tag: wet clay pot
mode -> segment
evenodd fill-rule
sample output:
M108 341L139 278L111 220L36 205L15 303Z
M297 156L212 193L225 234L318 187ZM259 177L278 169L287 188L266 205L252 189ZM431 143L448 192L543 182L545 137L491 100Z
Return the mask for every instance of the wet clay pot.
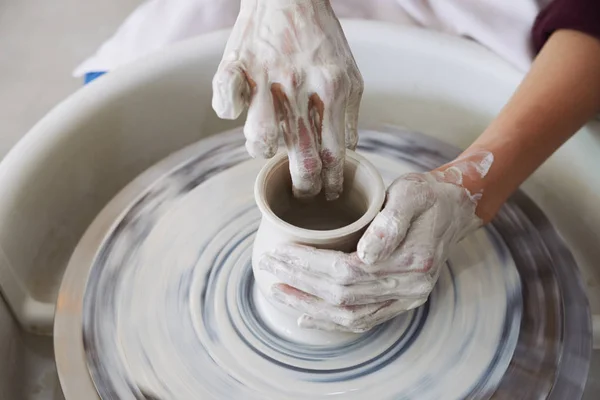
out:
M255 280L256 303L258 310L271 328L291 340L319 344L336 342L343 336L298 329L295 322L300 313L278 303L269 296L272 285L280 281L267 271L258 270L258 261L263 254L274 249L283 244L302 244L319 248L351 252L356 250L356 245L367 227L381 209L385 199L385 187L382 179L376 168L362 156L352 151L347 151L344 172L344 184L342 196L334 201L326 201L323 193L312 199L296 199L292 194L292 186L287 155L283 153L278 154L263 167L256 180L254 192L256 204L263 216L254 243L252 261Z

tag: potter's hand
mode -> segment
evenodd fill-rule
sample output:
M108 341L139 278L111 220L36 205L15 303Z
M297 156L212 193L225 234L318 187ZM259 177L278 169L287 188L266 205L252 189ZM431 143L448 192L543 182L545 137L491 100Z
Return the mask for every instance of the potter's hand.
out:
M343 32L328 0L242 0L240 13L229 40L217 73L213 80L213 108L220 118L236 119L247 105L248 114L244 130L247 149L251 156L271 157L277 152L279 133L283 135L288 152L295 196L314 196L324 188L327 199L336 199L342 190L345 148L354 149L357 143L357 119L363 88L362 78L354 60Z
M273 274L282 282L271 287L271 294L275 299L304 313L298 322L301 327L344 331L363 332L425 302L437 281L440 269L448 257L449 249L467 234L481 226L481 221L475 214L476 204L481 194L473 195L462 186L464 173L484 176L492 162L491 153L481 153L475 156L479 163L462 162L442 170L425 173L410 173L399 178L389 187L386 205L370 225L358 244L356 253L349 254L300 246L286 246L265 255L259 260L259 267Z

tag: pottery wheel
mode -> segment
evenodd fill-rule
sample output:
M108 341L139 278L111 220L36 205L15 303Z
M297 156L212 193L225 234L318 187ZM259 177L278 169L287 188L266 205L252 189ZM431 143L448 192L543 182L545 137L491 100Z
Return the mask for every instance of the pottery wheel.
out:
M248 158L239 129L200 141L155 167L153 173L134 182L108 206L87 232L105 232L96 248L80 245L79 252L94 253L90 263L79 263L75 255L68 268L87 271L80 280L65 279L59 298L56 333L77 325L83 337L83 357L97 392L101 399L305 399L310 398L379 399L526 399L539 398L580 399L587 375L591 342L588 305L573 257L540 211L523 193L517 193L503 208L493 223L469 236L454 249L427 304L342 343L323 345L297 343L281 335L274 322L259 313L251 267L252 242L261 217L253 198L253 182L264 162ZM426 136L389 128L377 131L362 131L358 150L377 166L387 184L403 172L429 170L457 156L458 150ZM59 301L73 290L84 292L82 308L74 313ZM56 358L78 357L76 344ZM73 384L58 362L62 385ZM123 204L128 203L115 214L115 204Z

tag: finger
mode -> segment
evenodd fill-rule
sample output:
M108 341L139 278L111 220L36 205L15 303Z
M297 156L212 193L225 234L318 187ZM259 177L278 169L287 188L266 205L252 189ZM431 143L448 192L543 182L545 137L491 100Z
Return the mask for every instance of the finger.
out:
M265 84L257 84L249 106L247 118L244 128L244 134L246 138L246 148L249 154L253 157L262 156L260 157L271 158L276 154L278 146L279 130L279 126L272 94L269 86Z
M277 284L273 286L272 291L273 298L282 304L300 311L304 309L313 309L304 303L314 302L316 304L323 304L321 299L300 291L294 288L284 284ZM352 330L328 320L316 319L307 314L302 314L297 321L298 327L305 329L314 329L326 331L348 332L352 332Z
M336 298L339 302L331 304L348 306L357 305L364 305L374 303L379 303L391 300L408 301L428 295L432 291L435 282L429 275L415 272L392 275L384 278L369 282L363 282L352 285L344 286L338 290Z
M422 298L408 299L389 301L374 304L355 306L339 307L317 313L312 317L316 325L318 326L327 321L333 324L341 326L351 332L358 333L362 333L370 330L376 326L388 321L407 311L414 309L426 302L427 297Z
M343 300L341 291L339 286L334 285L320 278L302 270L298 270L286 263L270 255L265 255L259 259L259 269L269 272L273 275L280 281L289 286L308 294L322 299L331 304L340 304Z
M349 328L359 332L369 330L376 326L386 322L406 312L416 308L422 305L427 301L428 297L426 297L399 300L388 303L385 307L378 308L375 312L363 315L362 318L354 320L352 324L348 326Z
M263 268L268 269L274 274L279 273L282 279L287 275L294 275L297 282L306 280L303 290L318 296L333 304L344 305L364 304L404 298L418 297L429 294L435 282L428 274L417 269L410 270L418 264L418 256L411 253L412 259L402 259L401 254L382 265L370 268L361 263L356 254L347 254L335 251L315 249L307 246L290 245L282 247L260 259L258 264L264 263ZM403 261L407 267L403 268Z
M407 234L399 247L385 260L372 265L365 264L363 268L365 272L377 276L393 276L405 274L420 274L429 278L433 286L437 278L437 270L439 270L439 259L443 264L442 254L445 245L439 242L443 239L434 234L433 228L435 224L431 213L427 211L412 222Z
M271 89L280 110L280 121L288 153L290 171L294 195L298 197L313 197L321 191L322 185L321 174L322 164L318 152L317 139L314 134L309 120L308 101L308 96L297 90L296 85L289 83L285 86L276 82Z
M386 260L403 241L413 220L421 214L432 205L435 199L427 182L414 181L401 177L390 186L385 207L374 219L357 245L357 252L360 259L366 264L371 265Z
M275 300L285 305L293 308L305 314L297 320L301 327L325 328L339 331L344 330L359 333L364 332L405 312L426 303L427 297L389 301L379 303L355 306L336 306L328 304L322 300L285 285L278 284L272 286L272 295Z
M315 296L284 283L277 283L272 285L269 293L271 298L286 306L290 307L301 312L313 311L320 308L328 306L323 300Z
M322 163L322 172L323 186L327 200L334 200L339 197L343 189L345 150L345 115L349 85L349 79L345 72L337 68L323 70L312 81L315 93L322 102L323 106L321 126L321 141L320 156Z
M217 115L221 118L226 119L236 119L243 111L247 104L250 93L250 86L246 78L241 61L236 60L234 61L223 60L220 65L213 79L212 84L213 89L212 106Z
M357 333L350 329L327 320L319 320L312 317L307 314L302 314L298 319L297 323L300 328L307 329L311 329L332 332L338 332Z
M323 165L322 174L323 185L326 199L330 201L337 199L341 194L343 190L344 176L345 146L344 119L345 100L339 100L328 106L326 105L325 112L322 124L322 138L320 156Z
M385 275L390 276L416 273L431 277L431 272L435 267L435 250L428 244L404 247L403 243L386 261L369 266L364 269L369 273L376 275Z
M276 299L289 306L294 306L298 303L305 303L324 304L323 300L315 296L283 283L275 283L271 288L271 293Z
M392 207L388 207L379 213L367 229L357 246L357 253L360 259L366 264L373 265L380 261L388 258L394 250L403 240L410 225L412 214L404 214L399 212Z
M353 330L354 321L362 320L366 315L374 313L380 308L387 306L390 302L381 303L356 306L334 306L319 298L284 284L274 284L271 289L271 294L274 299L282 304L289 306L317 320L329 321L334 324L340 325Z
M350 78L350 90L346 107L345 120L345 142L346 148L353 150L356 148L358 141L358 121L360 105L364 88L363 79L357 67L356 70L349 74Z
M360 305L383 302L389 300L395 300L427 296L433 288L434 281L428 274L416 273L407 273L395 274L380 278L375 277L371 280L349 284L339 284L332 280L330 276L318 276L308 271L305 265L290 262L285 259L280 259L275 256L267 255L259 260L259 268L269 272L278 278L282 282L303 292L316 296L333 305Z
M433 230L435 223L431 214L424 214L413 223L404 241L392 255L389 261L390 264L396 264L396 271L407 272L415 272L431 276L439 267L436 262L440 255L436 254L438 248L443 249L443 243L440 248L439 242L444 238L434 236ZM432 275L437 278L437 273Z
M270 256L288 265L295 270L304 271L320 278L336 284L345 285L371 279L371 275L364 271L362 262L358 258L355 253L349 254L332 250L317 249L312 247L299 245L284 245L271 252Z

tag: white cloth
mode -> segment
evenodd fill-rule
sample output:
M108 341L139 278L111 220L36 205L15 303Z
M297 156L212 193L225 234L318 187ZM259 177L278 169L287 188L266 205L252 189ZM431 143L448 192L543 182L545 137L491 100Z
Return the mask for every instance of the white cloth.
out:
M530 31L541 6L546 0L330 0L338 17L377 20L424 27L454 35L468 37L487 47L521 70L527 70L533 57L530 39ZM234 26L241 0L148 0L136 9L126 20L114 35L101 46L95 55L84 61L74 72L75 77L90 72L109 71L156 51L172 43L205 33Z

